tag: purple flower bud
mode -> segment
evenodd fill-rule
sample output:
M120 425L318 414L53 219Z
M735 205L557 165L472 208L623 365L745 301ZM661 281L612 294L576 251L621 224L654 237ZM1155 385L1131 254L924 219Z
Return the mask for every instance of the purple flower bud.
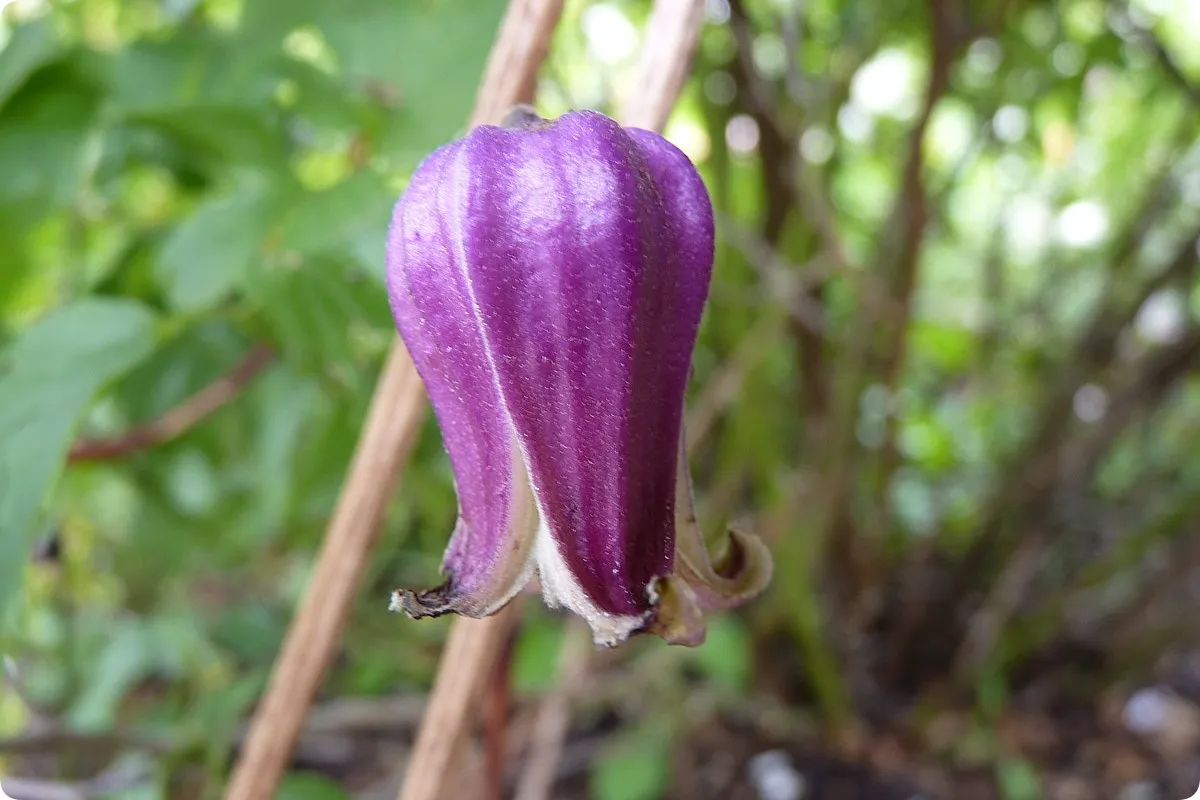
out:
M698 328L709 288L714 252L712 205L699 173L683 153L655 132L622 127L602 114L580 110L550 122L519 109L505 126L482 126L430 155L419 167L395 209L388 245L388 289L396 324L426 387L453 467L459 499L459 518L444 559L445 584L427 592L398 591L392 603L415 617L455 613L481 618L498 610L537 576L548 606L565 606L589 621L597 643L614 645L636 632L650 631L676 643L697 644L704 639L703 610L735 605L761 591L771 575L771 558L757 538L734 534L719 564L712 563L694 517L682 428L685 390Z

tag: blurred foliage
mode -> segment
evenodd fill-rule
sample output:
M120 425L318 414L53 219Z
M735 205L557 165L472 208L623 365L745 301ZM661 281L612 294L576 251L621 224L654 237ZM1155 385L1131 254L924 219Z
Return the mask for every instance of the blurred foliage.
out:
M666 131L701 166L719 213L718 265L695 361L689 425L704 526L748 525L774 543L779 565L772 592L739 614L714 618L706 646L681 653L638 641L623 656L634 674L619 736L597 757L590 784L598 799L656 797L668 782L666 742L689 722L682 700L698 684L722 703L773 692L839 726L889 697L919 717L947 680L990 720L1042 659L1070 644L1094 654L1080 692L1146 669L1165 648L1200 639L1190 607L1199 566L1200 288L1200 12L1191 0L989 0L981 3L712 0L692 80ZM462 131L504 5L498 0L14 0L0 11L0 614L13 679L0 702L0 728L13 734L47 718L76 732L135 730L169 746L152 779L120 797L185 797L183 784L215 792L238 727L260 690L313 560L393 330L381 278L390 207L420 157ZM329 698L420 692L429 683L446 623L406 621L384 613L390 587L432 582L455 512L453 478L431 419L403 478L326 694ZM544 115L587 106L612 113L630 84L646 2L569 2L539 88ZM513 667L518 695L536 695L553 685L562 620L535 609L520 634ZM1006 797L1037 797L1037 778L1024 760L996 761ZM298 770L279 797L341 798L341 783ZM212 387L227 397L178 429L170 426ZM71 762L72 778L105 765Z

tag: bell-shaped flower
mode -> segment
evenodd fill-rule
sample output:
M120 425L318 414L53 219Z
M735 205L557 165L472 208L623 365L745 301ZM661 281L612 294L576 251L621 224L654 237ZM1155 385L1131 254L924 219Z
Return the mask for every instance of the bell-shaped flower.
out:
M588 620L597 644L614 645L636 632L654 632L673 643L698 644L704 637L703 611L736 605L761 591L771 576L771 556L756 538L734 533L718 559L711 559L695 519L681 423L692 354L709 288L715 250L711 201L696 168L681 151L653 131L623 127L600 113L579 110L548 122L522 107L501 126L480 126L425 158L395 207L387 248L387 284L396 324L425 385L454 471L460 513L443 562L444 584L430 591L396 591L392 606L416 617L456 613L476 618L495 613L536 577L548 606L566 607Z

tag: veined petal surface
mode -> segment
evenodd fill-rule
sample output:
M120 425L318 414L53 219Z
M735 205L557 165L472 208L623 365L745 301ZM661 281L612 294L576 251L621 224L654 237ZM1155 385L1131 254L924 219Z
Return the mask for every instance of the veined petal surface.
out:
M387 283L394 317L433 406L455 476L460 514L443 562L446 584L426 593L401 592L393 601L415 617L454 612L477 618L495 612L529 582L534 566L532 551L537 518L519 445L494 377L484 344L479 313L471 295L460 232L453 227L462 189L447 178L463 145L454 143L435 152L418 168L397 207L389 235Z
M698 173L682 153L654 133L625 130L600 113L576 112L528 130L478 129L455 155L453 184L466 186L455 219L462 227L463 255L498 385L522 446L545 528L560 558L539 543L539 564L549 601L565 604L578 612L644 620L651 610L650 584L672 571L677 456L686 380L711 273L713 242L711 205Z

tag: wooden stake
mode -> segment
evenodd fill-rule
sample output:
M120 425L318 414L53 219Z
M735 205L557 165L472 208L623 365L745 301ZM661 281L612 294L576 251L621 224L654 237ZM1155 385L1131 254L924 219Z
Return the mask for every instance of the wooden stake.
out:
M249 732L225 794L229 800L271 800L287 765L310 706L332 660L391 494L425 415L425 392L407 352L397 337L381 375L350 468L303 601L289 629L264 696L252 720ZM562 0L511 0L497 37L477 97L472 123L498 122L512 105L532 100L532 90L562 8ZM458 646L467 655L492 640L474 633L500 625L509 617L502 615L494 620L456 626L447 649Z

